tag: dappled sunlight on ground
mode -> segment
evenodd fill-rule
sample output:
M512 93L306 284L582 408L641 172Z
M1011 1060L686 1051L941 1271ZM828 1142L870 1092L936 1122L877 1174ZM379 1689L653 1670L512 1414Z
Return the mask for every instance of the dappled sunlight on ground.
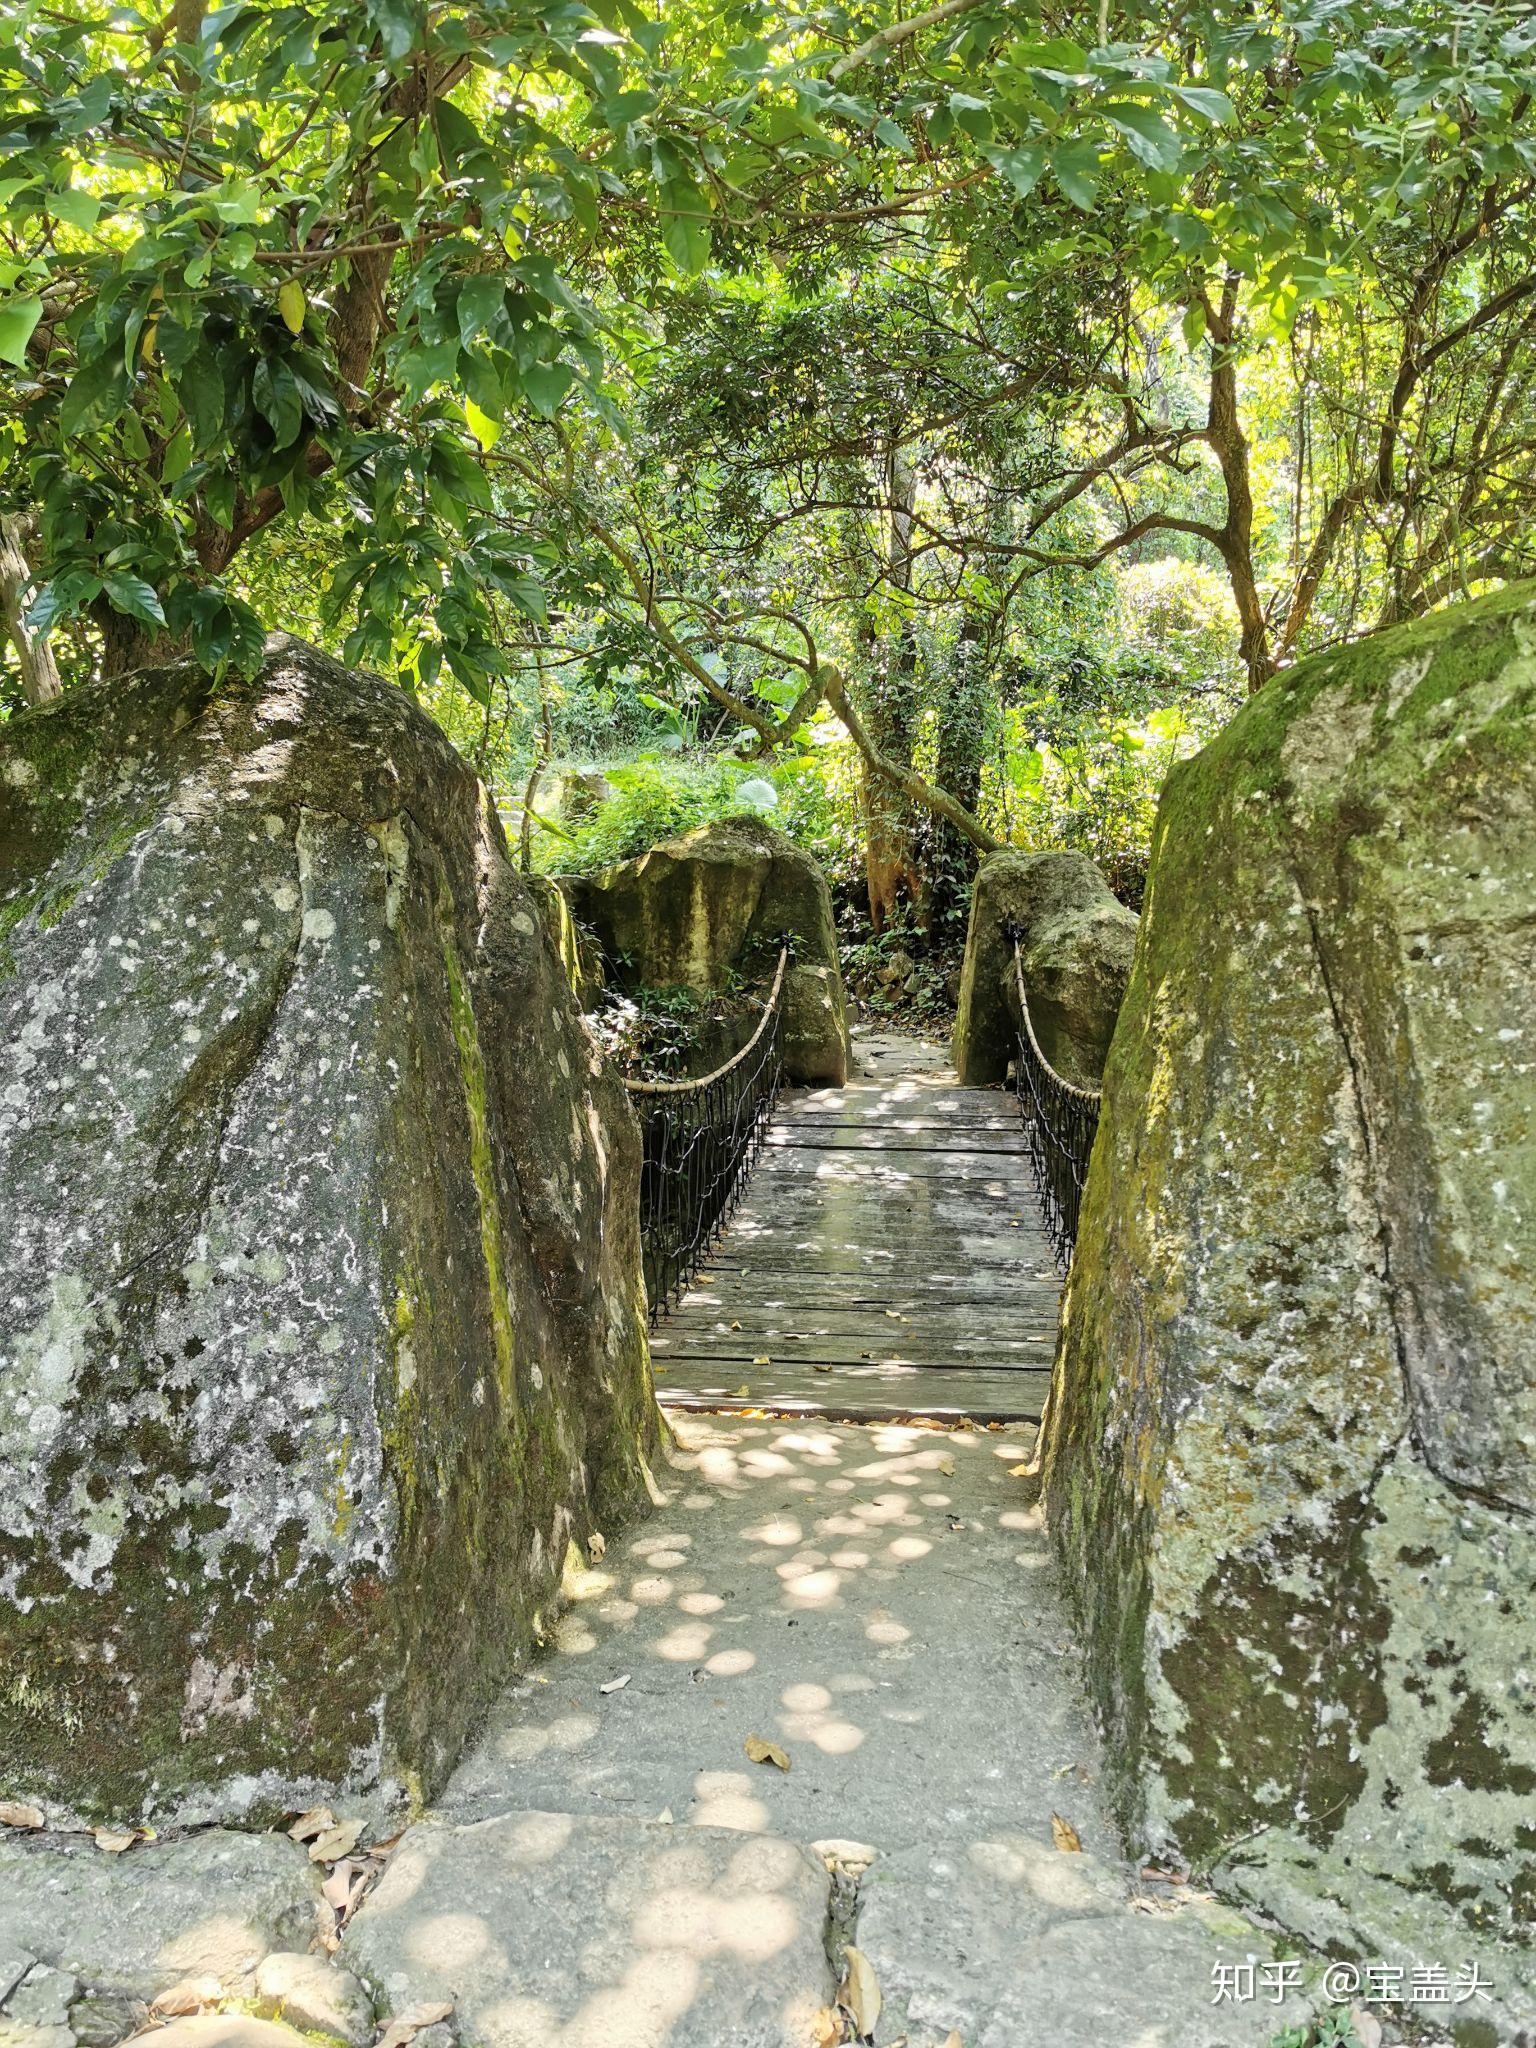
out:
M1050 1585L1043 1531L1021 1468L1033 1445L1028 1428L999 1433L699 1417L682 1422L655 1519L611 1541L597 1569L575 1573L554 1651L513 1688L444 1796L444 1810L460 1818L535 1807L683 1821L812 1840L831 1835L906 1839L915 1824L914 1785L930 1808L980 1825L1048 1815L1055 1772L1095 1768L1092 1739L1060 1671L1066 1633ZM748 1761L743 1746L753 1735L783 1748L790 1770Z
M752 2040L766 2048L810 2048L813 2019L832 1990L822 1944L827 1888L825 1872L808 1851L737 1822L734 1836L556 1814L523 1813L459 1830L413 1829L348 1938L349 1953L383 1987L391 2010L452 2000L460 2030L489 2048L707 2048L736 2038L749 2014ZM710 1790L729 1805L729 1786Z

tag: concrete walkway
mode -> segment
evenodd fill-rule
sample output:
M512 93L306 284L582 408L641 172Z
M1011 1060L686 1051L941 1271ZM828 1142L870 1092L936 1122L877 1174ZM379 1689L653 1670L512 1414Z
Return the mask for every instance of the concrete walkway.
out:
M579 1577L554 1655L511 1691L429 1822L409 1832L343 1940L341 1956L372 1988L384 2014L451 2000L463 2039L506 2048L785 2048L848 2035L827 2032L848 1939L865 1955L883 2003L873 2039L936 2048L954 2033L971 2048L1237 2048L1266 2043L1301 2005L1213 2006L1214 1967L1270 1960L1268 1942L1225 1909L1185 1888L1140 1881L1123 1866L1099 1797L1097 1756L1030 1486L1014 1471L1031 1446L1029 1430L941 1432L903 1426L682 1417L657 1513ZM789 1768L748 1758L750 1739L776 1746ZM1053 1813L1077 1833L1082 1851L1061 1847Z

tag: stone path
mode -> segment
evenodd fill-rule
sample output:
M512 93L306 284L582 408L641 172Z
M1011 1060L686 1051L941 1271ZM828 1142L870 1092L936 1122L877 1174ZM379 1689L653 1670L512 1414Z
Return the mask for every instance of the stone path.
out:
M410 1833L343 1941L342 1955L393 2010L452 1998L466 2038L495 2047L803 2048L837 1989L840 1945L851 1937L870 1962L885 2001L874 2039L936 2048L955 2030L967 2048L1239 2048L1268 2042L1282 2020L1273 2006L1212 2009L1212 1967L1270 1955L1264 1939L1212 1901L1126 1872L1099 1797L1097 1747L1081 1706L1037 1510L1017 1470L1033 1433L683 1417L655 1517L617 1542L578 1583L553 1656L512 1689L428 1824ZM778 1745L790 1769L748 1759L750 1737ZM1055 1846L1053 1811L1079 1832L1081 1854Z
M1100 1802L1098 1751L1077 1694L1070 1646L1029 1484L1016 1474L1033 1432L687 1416L660 1473L655 1516L613 1537L597 1566L576 1576L554 1651L512 1689L432 1812L405 1832L329 1961L300 1955L315 1924L319 1876L286 1838L211 1834L104 1857L86 1841L0 1836L0 1980L16 1972L0 2048L107 2048L155 1991L192 1975L320 2033L365 2042L389 2019L453 2005L425 2048L811 2048L854 1939L884 1996L875 2042L937 2048L955 2031L966 2048L1263 2048L1287 2015L1270 2005L1212 2007L1212 1967L1270 1956L1265 1939L1211 1901L1127 1871ZM280 2037L204 2039L206 2027L181 2048L282 2048ZM779 1746L790 1769L748 1759L751 1736ZM1053 1812L1079 1832L1081 1853L1055 1846Z

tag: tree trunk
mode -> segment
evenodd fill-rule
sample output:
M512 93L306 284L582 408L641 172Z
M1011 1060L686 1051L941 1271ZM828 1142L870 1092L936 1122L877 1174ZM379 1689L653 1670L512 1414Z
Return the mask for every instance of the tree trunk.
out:
M113 678L144 668L158 666L189 657L192 651L190 640L144 624L112 608L105 600L101 598L91 607L92 617L102 636L101 675L105 678Z
M23 693L27 703L36 707L62 695L62 684L55 659L45 636L34 635L25 624L26 596L31 576L23 545L30 528L22 515L0 516L0 616L19 659Z
M896 787L915 805L946 819L972 844L987 853L1001 850L1003 843L970 812L945 791L928 781L916 769L901 765L882 753L874 744L835 664L823 664L818 672L824 699L844 726L862 758L866 770Z
M1237 283L1229 278L1218 310L1207 308L1211 353L1211 379L1206 438L1222 469L1227 505L1220 546L1239 616L1241 656L1252 695L1278 671L1271 648L1269 629L1253 563L1253 503L1248 445L1241 421L1237 377Z
M983 763L990 740L992 701L990 619L969 609L962 622L948 690L938 712L935 782L973 815L979 803ZM946 819L931 813L924 834L922 866L927 921L937 933L963 929L980 852L971 838Z
M917 856L918 822L911 800L899 785L873 769L866 758L862 776L866 879L871 920L878 933L903 904L918 905L923 894ZM903 770L911 770L916 721L915 686L915 648L910 631L904 631L883 650L866 696L863 721L873 745L883 757Z
M877 773L866 758L862 780L867 890L873 928L879 933L904 903L920 907L923 893L918 858L919 822L905 790L887 774ZM910 620L904 619L875 655L863 710L864 724L874 750L901 771L911 771L917 723L915 637ZM892 453L887 474L891 510L887 575L892 589L901 593L911 588L912 511L916 493L916 472L899 448Z

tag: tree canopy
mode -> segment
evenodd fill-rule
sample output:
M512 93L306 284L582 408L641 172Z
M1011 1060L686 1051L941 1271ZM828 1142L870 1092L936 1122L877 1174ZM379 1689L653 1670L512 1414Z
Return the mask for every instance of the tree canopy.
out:
M889 812L888 885L911 888L922 833L990 843L977 809L984 727L1018 687L1020 620L1064 595L1091 620L1107 565L1181 561L1221 587L1234 675L1253 688L1301 651L1534 568L1536 21L1525 6L1438 0L1223 0L1171 9L1127 0L1064 8L997 0L811 5L403 0L176 2L167 13L23 0L0 27L0 516L13 700L184 648L211 668L255 662L266 627L307 626L420 692L459 688L487 713L509 688L544 692L555 664L629 682L665 716L697 698L766 758L830 706ZM935 731L920 739L918 671L938 680Z

